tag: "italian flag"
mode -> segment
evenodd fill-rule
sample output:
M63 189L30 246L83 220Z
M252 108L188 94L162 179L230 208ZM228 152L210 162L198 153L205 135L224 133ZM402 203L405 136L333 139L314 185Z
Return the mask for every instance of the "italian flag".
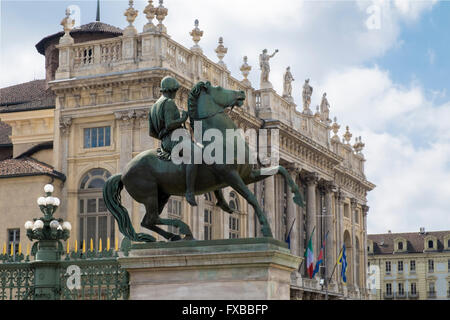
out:
M310 279L312 279L314 270L314 252L313 248L312 239L314 233L314 229L309 240L307 249L305 253L306 261L306 265L307 269Z

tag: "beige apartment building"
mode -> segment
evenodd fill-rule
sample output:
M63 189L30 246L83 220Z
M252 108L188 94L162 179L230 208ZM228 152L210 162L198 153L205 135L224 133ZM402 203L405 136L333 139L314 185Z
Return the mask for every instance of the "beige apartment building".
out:
M405 233L393 233L368 235L369 282L371 298L381 300L417 300L415 299L426 300L432 299L445 300L450 300L450 231L427 232L422 227L419 232Z
M305 209L295 206L290 192L281 176L272 177L250 186L268 215L275 238L284 242L292 225L290 248L293 254L303 256L310 236L314 228L313 244L316 258L327 230L326 271L330 276L344 242L347 249L348 268L347 273L348 283L343 285L336 271L326 289L320 285L320 276L310 280L306 275L305 264L292 276L291 295L292 299L322 299L326 294L333 299L357 299L369 297L366 286L367 246L367 195L375 186L365 178L362 138L353 141L349 128L339 137L340 124L330 120L328 106L313 113L308 105L297 106L290 94L279 95L270 85L252 84L247 78L249 72L259 72L248 64L245 56L241 70L244 76L236 78L226 67L226 49L221 39L216 50L218 58L205 57L201 48L201 32L198 23L192 31L186 29L186 36L191 35L194 41L192 49L182 46L170 37L170 27L162 23L169 10L162 5L155 8L150 0L144 11L149 22L139 31L133 24L137 14L132 1L128 10L124 1L125 14L129 27L122 29L97 21L72 29L69 16L62 21L65 30L43 38L35 47L46 59L46 78L1 89L0 114L0 194L0 240L26 245L24 222L40 215L35 199L42 195L44 183L53 183L62 205L56 214L73 225L71 242L93 239L95 243L120 236L113 218L106 210L102 197L102 186L109 176L121 172L129 161L142 151L158 147L159 142L148 135L148 109L160 96L159 86L162 78L169 75L177 78L181 86L176 98L177 106L186 109L189 90L199 81L209 81L215 86L245 91L247 98L243 107L228 111L233 120L244 130L266 128L279 130L280 164L286 167L303 192L306 202ZM198 207L191 207L182 197L172 197L161 215L182 219L190 225L197 240L260 237L259 226L251 206L233 190L226 188L224 192L227 202L240 213L231 216L215 206L214 194L197 195ZM122 201L127 208L136 230L148 233L139 226L145 209L123 192ZM293 92L301 92L301 88L294 88Z

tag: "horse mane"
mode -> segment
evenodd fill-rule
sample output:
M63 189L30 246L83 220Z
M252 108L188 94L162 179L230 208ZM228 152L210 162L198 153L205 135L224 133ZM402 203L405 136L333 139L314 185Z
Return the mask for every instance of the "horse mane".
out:
M197 106L198 99L202 91L202 90L207 88L207 84L204 82L198 82L190 91L188 97L188 113L190 118L191 124L193 124L193 120L195 116L197 109L198 104Z

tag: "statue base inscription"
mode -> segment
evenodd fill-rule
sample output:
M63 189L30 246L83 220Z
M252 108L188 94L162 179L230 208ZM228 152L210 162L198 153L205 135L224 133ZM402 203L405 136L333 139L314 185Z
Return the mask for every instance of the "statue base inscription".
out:
M134 244L119 257L119 264L129 272L130 294L131 300L262 300L290 300L290 276L293 271L297 270L302 259L291 254L285 243L269 238L251 238L249 239L237 239L202 241L186 241L163 243Z

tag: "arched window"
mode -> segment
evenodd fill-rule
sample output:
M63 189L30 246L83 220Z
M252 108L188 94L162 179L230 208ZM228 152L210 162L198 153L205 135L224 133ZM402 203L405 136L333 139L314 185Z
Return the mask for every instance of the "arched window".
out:
M230 197L229 206L232 210L233 209L237 211L240 211L239 201L238 197L234 191L230 192Z
M103 247L106 247L107 239L110 238L112 244L115 236L115 226L114 219L108 211L103 200L103 187L106 181L111 175L108 171L99 168L90 170L81 180L78 192L79 231L79 235L80 247L85 239L87 248L91 239L93 240L95 248L98 248L99 239L102 239Z
M403 242L398 242L398 250L403 250Z
M433 249L434 245L434 244L433 240L429 240L428 243L428 247L429 249Z

